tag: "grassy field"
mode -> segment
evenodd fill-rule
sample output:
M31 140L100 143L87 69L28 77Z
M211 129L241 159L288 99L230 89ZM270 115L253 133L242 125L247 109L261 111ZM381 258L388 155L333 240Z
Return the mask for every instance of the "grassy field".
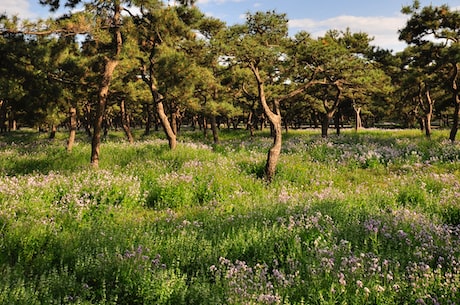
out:
M122 140L121 134L112 134L102 146L100 167L97 171L89 167L90 146L82 134L72 153L65 152L65 133L52 142L43 134L25 130L0 137L0 304L460 304L460 145L447 142L447 132L436 131L429 141L417 130L347 132L323 140L316 131L292 131L284 135L283 150L275 179L270 185L261 179L267 151L272 141L267 134L260 133L251 139L246 131L222 131L220 145L212 145L198 133L182 132L177 150L170 151L165 140L158 135L141 138L132 146Z

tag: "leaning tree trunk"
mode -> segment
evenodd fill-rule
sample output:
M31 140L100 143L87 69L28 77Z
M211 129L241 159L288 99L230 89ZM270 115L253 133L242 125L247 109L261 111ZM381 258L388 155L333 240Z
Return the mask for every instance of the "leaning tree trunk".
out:
M69 112L69 137L67 143L67 151L70 153L72 151L75 140L76 130L77 126L76 113L76 108L74 107L70 107Z
M265 177L267 181L271 182L275 175L277 165L281 151L282 143L282 122L279 104L279 101L275 100L274 103L274 113L268 106L264 90L264 85L262 80L260 76L258 68L253 65L251 68L256 78L258 86L259 100L261 104L265 114L269 120L272 126L273 130L273 136L274 140L273 144L268 153L265 169Z
M177 140L176 135L173 130L166 114L164 110L164 107L162 101L160 100L161 101L157 101L157 112L159 116L161 124L167 137L170 149L173 150L176 148L177 144Z
M122 127L128 140L130 144L134 143L134 139L131 130L130 125L129 118L126 112L125 103L124 99L123 98L120 102L120 111Z
M168 143L171 150L175 149L177 145L177 138L165 112L163 102L163 98L156 87L153 67L154 65L153 60L154 59L150 58L149 70L147 75L147 68L144 63L142 66L142 79L149 87L153 101L156 106L156 113L162 126L168 140Z
M99 92L99 99L96 110L96 114L94 122L93 132L92 139L91 162L93 167L97 168L99 164L100 147L101 139L101 134L103 126L103 121L107 100L108 93L111 80L115 69L118 64L118 60L113 60L107 59L105 67L105 71L103 77L102 84L101 88Z
M99 164L100 147L102 126L107 100L109 88L115 69L119 62L118 58L121 52L122 44L122 38L120 26L121 20L121 7L119 3L114 6L114 14L112 18L113 26L113 36L112 41L115 45L115 49L111 57L105 59L105 65L98 96L98 101L94 123L92 142L91 159L91 163L93 167L97 168Z
M282 146L282 120L280 108L280 102L293 97L303 92L308 88L315 84L320 83L312 77L313 80L306 83L301 87L294 90L282 97L274 100L273 103L274 111L272 111L268 105L264 89L264 84L259 72L258 67L253 64L250 64L250 68L255 76L257 82L259 102L261 103L264 113L270 122L272 129L272 133L274 140L273 144L268 153L265 169L265 177L267 181L271 182L274 177Z

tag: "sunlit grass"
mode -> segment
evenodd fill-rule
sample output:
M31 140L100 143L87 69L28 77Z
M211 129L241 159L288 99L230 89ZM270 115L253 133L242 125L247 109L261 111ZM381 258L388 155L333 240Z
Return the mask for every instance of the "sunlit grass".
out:
M136 131L137 142L131 145L124 140L122 132L114 133L102 143L100 168L96 170L89 166L90 144L85 135L79 134L74 150L70 154L65 151L65 133L59 133L55 141L49 141L45 135L30 131L1 136L0 155L0 303L11 304L355 304L451 304L460 301L460 264L460 145L448 142L446 131L435 131L430 141L418 130L364 130L358 133L349 129L323 140L317 131L290 130L284 137L283 150L274 180L270 185L260 178L271 139L267 131L257 133L252 139L247 131L222 130L220 144L214 145L199 132L184 132L175 151L170 151L162 135L144 137Z

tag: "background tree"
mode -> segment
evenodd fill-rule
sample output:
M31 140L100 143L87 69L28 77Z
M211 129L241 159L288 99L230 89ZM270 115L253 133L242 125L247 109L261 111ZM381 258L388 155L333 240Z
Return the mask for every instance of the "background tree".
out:
M321 133L323 137L327 137L329 125L334 116L342 108L341 104L347 100L355 115L355 127L361 127L361 121L360 113L363 107L368 106L377 94L387 94L390 89L390 79L366 56L370 48L369 43L371 40L365 33L356 33L354 34L349 31L342 32L331 30L326 35L315 40L311 40L305 46L305 55L311 64L320 70L319 77L324 80L319 85L324 87L318 90L317 86L310 89L310 94L314 96L314 100L318 100L322 101L322 108ZM340 124L336 124L338 132Z
M452 10L446 5L436 7L432 6L420 7L420 1L415 0L411 6L407 6L403 8L402 12L411 16L405 27L400 32L399 39L407 42L408 44L420 47L428 45L432 45L430 57L433 64L444 67L448 73L444 76L445 83L452 93L452 102L454 106L453 122L449 138L451 141L455 141L456 136L458 129L460 109L460 24L460 12Z

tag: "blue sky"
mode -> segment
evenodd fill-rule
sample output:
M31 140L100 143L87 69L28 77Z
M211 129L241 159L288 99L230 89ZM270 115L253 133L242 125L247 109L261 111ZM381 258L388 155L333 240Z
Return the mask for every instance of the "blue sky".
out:
M246 12L275 10L279 13L286 13L290 23L290 32L294 33L300 30L305 30L316 36L322 35L326 31L330 29L345 30L348 26L353 32L362 31L368 33L374 40L372 44L384 48L398 51L404 48L404 43L398 41L398 29L404 27L407 16L402 15L400 11L403 5L411 4L413 0L299 0L198 0L197 5L205 14L221 19L229 25L237 23L244 23ZM46 16L48 11L39 5L37 0L0 0L0 12L5 12L9 14L15 14L23 18L34 18ZM423 6L431 4L435 5L448 4L451 8L460 9L460 0L420 0ZM169 0L172 4L175 0Z

